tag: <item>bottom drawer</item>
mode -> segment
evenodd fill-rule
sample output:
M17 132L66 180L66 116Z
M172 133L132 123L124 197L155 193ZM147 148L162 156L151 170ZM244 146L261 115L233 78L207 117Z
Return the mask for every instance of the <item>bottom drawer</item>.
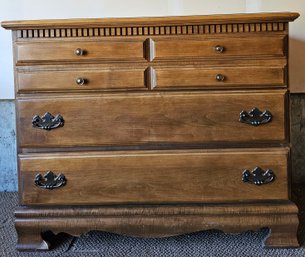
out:
M85 204L116 204L193 203L223 202L280 199L288 199L287 166L289 150L285 148L267 149L204 150L146 151L110 152L58 153L19 155L20 181L21 204L31 205L40 204L78 205ZM49 172L48 181L43 177L47 171L52 171L55 175L63 174L66 180L58 178L54 182ZM263 173L258 170L255 178L251 172L256 166L265 171L268 169L273 171L274 179L271 172ZM251 183L255 181L259 183L261 179L265 183L258 185ZM55 187L51 190L43 188L44 186ZM246 169L250 172L243 173ZM37 176L35 181L37 173L43 176Z

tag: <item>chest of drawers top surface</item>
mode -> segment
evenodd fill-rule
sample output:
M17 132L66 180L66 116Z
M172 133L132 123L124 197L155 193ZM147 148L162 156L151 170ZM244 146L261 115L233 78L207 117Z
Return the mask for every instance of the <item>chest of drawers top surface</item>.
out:
M76 28L113 27L126 26L131 27L136 26L152 26L160 24L166 26L182 25L211 24L224 24L228 23L232 24L247 23L284 22L290 22L299 17L299 13L293 12L274 12L272 13L262 13L240 14L207 15L187 16L154 17L124 18L98 18L76 19L67 19L35 20L7 21L3 21L1 24L2 27L13 30L26 29L62 28Z

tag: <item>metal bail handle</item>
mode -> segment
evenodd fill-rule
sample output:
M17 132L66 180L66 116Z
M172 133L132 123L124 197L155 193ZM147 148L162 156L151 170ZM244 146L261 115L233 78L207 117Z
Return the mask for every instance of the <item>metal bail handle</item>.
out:
M49 130L61 127L65 126L64 125L64 121L63 117L59 114L54 117L51 113L47 112L42 116L42 118L39 117L41 116L36 115L33 117L32 122L32 126L35 128L43 129L45 130Z
M263 112L259 110L259 109L255 107L250 112L244 111L244 110L240 112L240 116L239 121L243 123L249 124L253 126L257 126L271 122L272 118L272 113L267 110L266 110Z
M275 176L272 170L269 169L265 171L259 167L257 167L252 170L253 171L245 170L243 171L242 176L242 181L256 185L262 185L267 184L275 180Z
M43 177L41 174L37 174L35 177L34 181L35 185L41 188L50 190L58 188L64 186L66 183L66 179L64 175L62 174L56 175L51 171L47 171L47 172Z

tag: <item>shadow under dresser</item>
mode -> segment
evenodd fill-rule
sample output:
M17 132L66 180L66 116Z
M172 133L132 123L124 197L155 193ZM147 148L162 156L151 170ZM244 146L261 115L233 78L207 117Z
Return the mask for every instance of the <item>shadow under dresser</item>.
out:
M298 17L298 13L266 13L199 16L140 18L13 21L2 22L2 27L13 30L13 47L14 53L20 207L15 211L19 250L49 249L50 244L42 237L45 231L63 232L76 236L93 229L134 236L163 237L209 229L218 229L232 233L269 227L272 231L265 245L273 247L297 246L298 209L291 200L290 141L288 69L288 23Z

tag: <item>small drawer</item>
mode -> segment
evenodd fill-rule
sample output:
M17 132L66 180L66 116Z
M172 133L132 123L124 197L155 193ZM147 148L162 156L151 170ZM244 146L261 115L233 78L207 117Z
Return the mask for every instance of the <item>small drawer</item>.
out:
M102 152L72 153L54 153L30 155L19 155L21 204L30 205L58 205L118 204L208 203L213 202L288 200L287 165L288 149L235 149L222 150L215 150L157 151ZM253 173L257 174L255 179Z
M76 61L74 62L93 60L114 60L112 61L121 60L143 60L143 41L80 41L78 42L74 40L72 41L59 41L38 43L17 43L16 46L17 62L27 62L70 61Z
M164 59L191 58L211 58L240 57L252 57L250 58L261 56L284 56L285 52L284 35L276 36L252 36L250 37L236 37L232 38L226 37L220 37L210 38L202 37L195 38L170 40L152 39L147 43L155 51L150 51L149 55L151 61L155 60Z
M104 69L106 68L96 69L76 69L65 67L60 70L37 70L33 69L30 71L19 71L17 74L17 78L18 92L33 91L67 91L102 90L137 90L146 89L144 75L144 69L124 69L112 68Z
M57 147L126 145L169 144L237 143L274 142L286 142L286 123L285 118L286 90L278 90L258 92L248 90L243 92L239 91L174 92L148 92L128 94L124 93L85 95L60 95L29 97L18 98L17 103L18 118L17 123L20 147Z
M285 75L285 71L283 67L212 67L206 68L200 67L180 68L182 67L162 68L157 67L155 68L150 68L151 77L150 75L152 88L156 90L159 89L192 88L261 88L282 87L286 87Z
M164 90L177 89L204 88L208 89L218 88L261 88L286 87L285 71L283 67L199 67L195 67L183 68L178 66L168 67L159 67L137 68L129 69L117 67L99 67L86 68L82 65L76 69L72 66L67 66L59 65L56 70L50 67L37 69L35 66L17 67L17 80L18 92L45 91L69 91L104 90L108 91L125 90L156 90L160 89Z

